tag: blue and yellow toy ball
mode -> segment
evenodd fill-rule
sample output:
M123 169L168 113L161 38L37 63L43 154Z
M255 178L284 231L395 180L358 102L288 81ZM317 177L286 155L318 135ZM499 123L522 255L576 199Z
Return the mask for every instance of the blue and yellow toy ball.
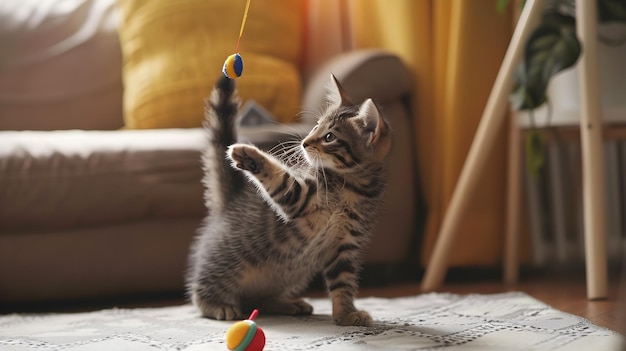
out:
M231 55L225 60L222 71L225 76L231 79L235 79L241 76L243 69L243 60L239 52Z
M248 319L236 323L227 330L225 338L227 348L230 350L239 351L262 351L265 345L265 335L262 329L255 324L254 320L259 311L255 309Z

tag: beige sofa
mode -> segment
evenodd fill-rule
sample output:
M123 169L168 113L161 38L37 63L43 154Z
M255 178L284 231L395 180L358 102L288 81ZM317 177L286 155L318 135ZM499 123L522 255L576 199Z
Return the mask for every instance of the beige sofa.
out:
M101 96L91 94L87 102L96 106L104 105L105 111L94 111L98 118L81 119L68 112L83 109L86 98L65 99L48 110L57 114L53 122L40 117L46 112L45 102L20 100L19 104L7 98L10 87L0 85L0 231L0 305L31 301L103 298L123 295L182 291L189 245L205 213L202 196L200 153L206 146L200 129L122 130L122 85L120 81L108 85ZM339 56L329 61L307 80L304 88L303 109L311 112L323 106L329 72L333 72L357 102L371 96L379 103L392 124L395 139L389 165L389 185L386 208L365 259L368 267L405 267L414 263L411 259L416 251L420 209L409 96L412 89L408 70L396 56L381 51L357 51ZM247 127L242 133L242 140L266 146L274 144L288 135L282 132L297 128L306 130L309 126L295 125L288 127ZM112 44L106 54L113 58L102 70L121 70L119 53ZM0 78L12 72L0 69ZM32 84L37 84L37 79L30 77ZM12 79L18 79L20 74L13 74Z

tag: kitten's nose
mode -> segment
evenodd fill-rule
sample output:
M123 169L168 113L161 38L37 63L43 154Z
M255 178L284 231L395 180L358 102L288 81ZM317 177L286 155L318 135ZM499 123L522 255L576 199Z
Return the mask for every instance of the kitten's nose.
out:
M302 146L303 148L307 148L309 145L309 143L305 141L302 141Z

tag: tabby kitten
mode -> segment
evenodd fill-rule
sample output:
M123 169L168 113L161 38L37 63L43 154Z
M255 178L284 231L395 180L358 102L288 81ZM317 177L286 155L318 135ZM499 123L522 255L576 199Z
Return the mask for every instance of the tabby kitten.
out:
M389 126L372 100L368 99L359 106L350 102L335 77L331 75L330 104L308 135L285 155L273 155L247 144L236 144L235 118L240 102L233 79L219 79L210 97L205 102L205 128L211 145L203 154L205 199L209 213L192 247L187 285L192 301L205 317L223 320L243 319L255 307L265 314L307 315L312 313L312 307L300 297L314 276L321 272L332 300L332 316L338 325L370 326L373 322L369 313L355 309L354 299L358 289L358 275L361 254L369 240L381 202L385 184L383 163L392 143Z

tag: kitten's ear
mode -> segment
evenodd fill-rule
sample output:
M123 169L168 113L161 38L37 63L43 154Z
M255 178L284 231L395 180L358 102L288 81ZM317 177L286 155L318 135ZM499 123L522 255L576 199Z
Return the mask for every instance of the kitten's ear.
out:
M349 106L353 105L353 103L346 93L345 91L335 76L331 73L330 75L331 81L328 87L328 93L327 98L331 105L336 107L343 106Z
M388 133L388 128L387 124L375 103L374 103L372 99L367 99L361 106L359 111L359 115L362 121L364 127L371 135L369 140L370 144L374 145L379 141L381 137Z

